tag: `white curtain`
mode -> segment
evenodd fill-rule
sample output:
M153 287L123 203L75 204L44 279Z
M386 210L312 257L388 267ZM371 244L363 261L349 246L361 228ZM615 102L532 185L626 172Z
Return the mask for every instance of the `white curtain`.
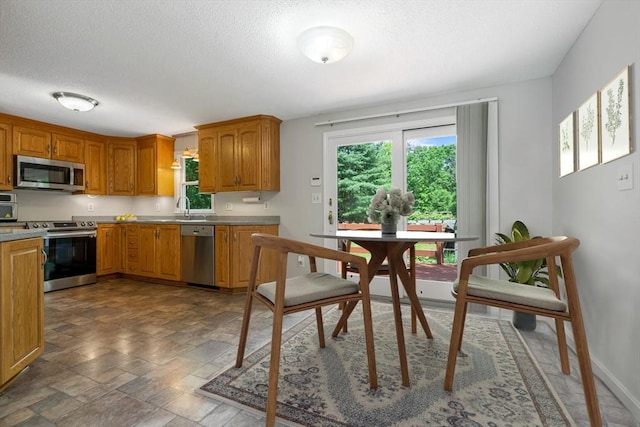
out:
M490 224L494 222L491 218L497 212L494 207L498 200L493 200L492 196L495 191L490 191L490 182L493 186L498 182L490 178L495 174L497 177L497 170L489 170L489 164L493 169L497 168L497 163L493 160L498 151L492 149L497 143L497 135L489 121L498 122L494 104L490 112L489 103L485 102L456 107L457 145L458 149L457 162L457 187L458 191L457 200L457 233L461 235L474 235L479 236L479 240L470 242L458 242L458 258L463 259L471 248L491 244L489 240ZM496 140L489 145L489 135ZM479 269L475 273L486 274L486 272Z

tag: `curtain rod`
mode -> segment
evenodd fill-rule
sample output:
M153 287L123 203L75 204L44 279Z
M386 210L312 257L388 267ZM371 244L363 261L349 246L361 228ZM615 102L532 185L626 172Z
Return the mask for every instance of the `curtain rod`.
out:
M460 102L420 108L415 109L401 110L392 112L376 114L343 119L330 120L323 122L319 122L315 124L316 127L344 123L392 116L398 116L404 114L422 112L446 108L467 105L485 102L497 101L498 97L494 97L490 98L481 98L476 100L464 101Z

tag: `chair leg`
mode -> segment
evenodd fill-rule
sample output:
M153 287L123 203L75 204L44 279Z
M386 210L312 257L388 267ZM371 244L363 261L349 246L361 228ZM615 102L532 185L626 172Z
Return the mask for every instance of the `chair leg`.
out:
M451 391L452 389L455 370L457 355L461 345L464 322L466 317L467 302L458 295L458 299L456 303L452 328L447 365L445 377L444 388L447 391Z
M465 300L464 304L464 308L462 316L461 327L461 329L457 343L457 351L461 351L462 338L463 336L464 330L464 326L466 321L466 317L468 306L468 304Z
M558 348L560 357L561 365L562 372L566 375L570 374L570 365L568 355L568 349L566 341L566 336L564 326L564 320L559 319L555 319L555 322L557 334Z
M277 307L274 313L273 322L270 365L268 383L268 388L265 426L272 427L275 425L275 421L277 405L277 393L279 369L280 355L282 340L283 314L282 310Z
M320 348L324 348L325 346L325 341L323 323L322 312L322 308L317 306L315 310L316 314L316 318L318 333L319 344Z
M587 341L581 314L578 310L578 314L573 306L573 321L571 322L576 350L585 397L585 401L590 422L591 427L602 427L602 420L600 412L590 358Z
M375 389L378 387L377 378L377 372L375 354L374 340L371 308L369 299L364 297L362 302L363 308L363 318L368 365L370 384L371 389Z
M248 289L245 301L245 307L243 315L243 319L241 328L241 332L239 342L235 367L240 368L243 362L247 339L249 325L250 321L250 317L252 306L253 293Z

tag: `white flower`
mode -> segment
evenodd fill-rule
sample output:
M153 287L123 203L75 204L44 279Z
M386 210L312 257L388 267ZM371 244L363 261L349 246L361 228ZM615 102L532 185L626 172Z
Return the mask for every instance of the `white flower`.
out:
M386 223L394 223L398 221L400 216L407 216L414 212L412 208L415 202L414 194L410 192L403 194L399 188L393 188L388 192L383 188L379 188L376 192L370 203L369 209L367 211L369 221L373 223L379 222Z

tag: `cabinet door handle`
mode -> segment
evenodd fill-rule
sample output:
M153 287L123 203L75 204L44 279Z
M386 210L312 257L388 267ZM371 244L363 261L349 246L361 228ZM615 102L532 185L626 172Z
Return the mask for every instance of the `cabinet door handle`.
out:
M234 232L234 239L233 237L234 241L237 241L237 232Z
M51 145L47 145L47 153L51 153Z
M12 182L12 178L9 174L7 178L8 179L8 183L11 183Z

